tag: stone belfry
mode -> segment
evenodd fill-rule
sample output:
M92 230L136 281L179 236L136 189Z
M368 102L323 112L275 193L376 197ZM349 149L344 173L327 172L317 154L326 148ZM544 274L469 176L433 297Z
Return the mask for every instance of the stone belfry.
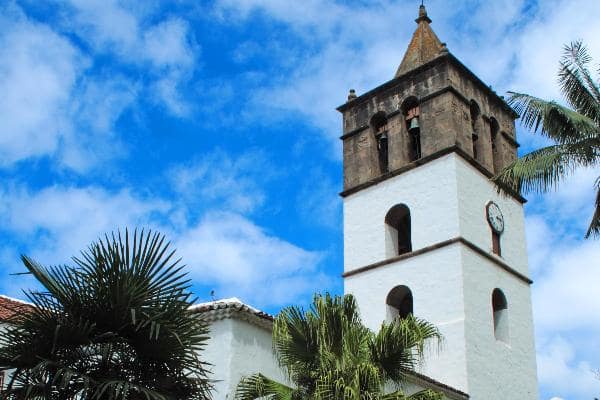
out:
M343 115L344 219L344 289L356 296L365 323L375 331L383 321L404 317L411 313L437 325L445 337L441 350L433 349L419 373L468 394L474 400L538 399L529 272L527 262L523 206L525 199L508 189L498 193L489 178L516 159L518 145L515 135L515 112L487 85L451 54L433 31L425 7L421 5L417 20L417 28L393 79L359 96L351 89L347 102L338 108Z

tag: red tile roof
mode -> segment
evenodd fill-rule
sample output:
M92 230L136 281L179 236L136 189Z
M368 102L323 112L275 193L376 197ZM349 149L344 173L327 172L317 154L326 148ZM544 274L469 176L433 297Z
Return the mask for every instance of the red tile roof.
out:
M19 300L0 295L0 322L5 321L15 315L25 311L32 306L29 303Z

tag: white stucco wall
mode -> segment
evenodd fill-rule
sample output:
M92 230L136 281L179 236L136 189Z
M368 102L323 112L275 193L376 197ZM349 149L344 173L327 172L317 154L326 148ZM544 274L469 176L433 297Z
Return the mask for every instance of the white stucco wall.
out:
M456 171L454 155L452 154L431 162L426 165L389 179L344 198L343 212L344 216L344 272L386 259L385 237L386 233L384 220L387 213L394 205L402 203L409 207L411 216L413 251L455 237L460 234Z
M370 329L377 331L386 316L386 298L391 289L398 285L406 285L411 289L415 315L435 324L444 336L444 341L440 349L434 348L430 350L425 363L419 372L455 388L466 392L468 388L464 322L465 316L462 285L463 285L462 267L460 261L461 245L457 243L420 256L400 261L359 274L344 278L344 292L353 294L357 299L363 321Z
M10 380L10 372L4 372L0 371L0 374L4 373L4 382L2 386L0 386L0 390L2 390L8 383L9 378ZM0 322L0 335L4 335L4 331L9 325L1 321Z
M277 364L272 352L271 331L241 319L226 318L212 322L210 330L210 339L202 355L203 359L211 363L212 379L217 380L213 397L216 400L233 399L236 387L242 377L258 372L281 382L285 381Z
M530 285L459 242L414 257L405 259L345 278L345 293L352 293L357 297L363 318L369 327L376 329L385 317L386 308L385 299L390 290L397 285L406 285L412 290L415 315L436 324L446 338L440 354L431 354L421 372L437 380L470 394L472 400L481 400L514 398L529 400L537 399L537 385L530 291ZM456 154L453 153L344 198L344 266L346 272L386 259L385 230L384 217L394 204L405 203L411 210L413 251L454 238L463 237L493 257L491 246L491 231L487 222L485 206L491 199L500 206L505 220L505 231L502 235L502 261L524 275L528 273L523 208L519 202L510 197L499 194L487 178ZM503 289L509 303L510 345L499 342L494 338L491 302L491 292L496 287Z
M465 328L467 344L467 363L469 386L469 393L474 400L504 400L508 398L528 400L538 399L536 360L530 290L529 285L493 265L486 259L467 248L462 248L462 255L464 270L464 293L465 313L469 316L465 320ZM501 289L507 300L508 306L507 310L509 339L507 343L497 340L494 335L492 305L492 293L495 288Z
M528 264L525 231L525 223L524 212L522 204L510 196L499 194L493 184L478 171L459 156L454 155L458 190L459 208L460 235L487 252L492 253L491 230L487 222L485 205L491 200L498 204L504 217L504 231L501 236L502 259L511 267L522 274L528 277Z

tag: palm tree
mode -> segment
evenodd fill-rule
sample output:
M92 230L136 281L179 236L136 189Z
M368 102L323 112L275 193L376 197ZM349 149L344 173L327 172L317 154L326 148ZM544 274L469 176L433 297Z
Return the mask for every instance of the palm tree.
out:
M509 104L521 115L523 125L534 132L538 132L552 140L554 144L535 150L519 159L500 172L493 180L499 186L507 186L515 191L534 192L546 192L557 187L559 182L579 167L597 167L600 163L600 88L598 83L594 81L587 67L592 60L582 42L578 41L565 46L558 76L562 92L571 108L562 106L556 102L543 100L526 94L510 92ZM600 176L593 185L597 191L594 212L585 237L600 235Z
M28 311L12 317L11 324L0 338L0 370L14 370L13 374L0 398L8 400L42 399L47 400L81 399L90 400L157 400L210 399L211 382L207 375L206 365L198 357L208 338L207 324L187 309L191 303L190 283L163 236L157 233L134 232L133 237L126 231L123 238L120 233L108 235L94 243L77 258L73 258L74 266L44 267L24 255L22 260L28 272L35 277L44 289L25 293L32 305Z
M262 398L273 400L292 400L296 399L311 400L336 400L340 399L355 400L400 400L404 399L421 400L441 399L441 395L430 391L423 391L411 396L404 395L401 389L407 375L422 359L427 341L441 339L440 333L434 326L411 315L404 319L398 318L389 324L384 324L376 335L362 324L355 299L352 295L339 296L315 295L311 308L306 312L301 308L293 306L283 309L275 320L273 330L273 344L276 357L292 385L288 386L273 380L259 373L242 379L236 391L236 398L240 400L251 400ZM393 388L392 393L386 393L385 387Z

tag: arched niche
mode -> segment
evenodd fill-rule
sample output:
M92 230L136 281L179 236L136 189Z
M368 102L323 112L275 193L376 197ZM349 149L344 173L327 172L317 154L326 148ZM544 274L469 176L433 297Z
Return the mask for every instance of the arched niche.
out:
M509 344L509 326L508 305L506 297L501 289L495 288L492 293L492 306L494 329L494 335L496 339L505 343Z
M406 285L400 285L393 288L388 294L386 298L387 316L387 321L390 322L397 318L406 318L408 315L413 314L413 296L411 291Z
M411 232L411 218L409 208L404 204L397 204L391 208L385 216L386 236L386 255L388 258L407 253L412 251Z

